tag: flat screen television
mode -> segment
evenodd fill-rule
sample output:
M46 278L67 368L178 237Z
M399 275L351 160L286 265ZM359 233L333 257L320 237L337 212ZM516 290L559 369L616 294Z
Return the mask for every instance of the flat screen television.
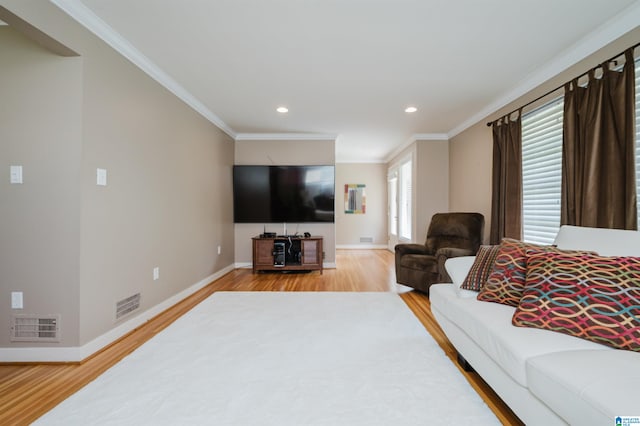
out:
M328 165L296 166L234 165L233 173L234 223L279 223L334 222L335 178L335 167Z

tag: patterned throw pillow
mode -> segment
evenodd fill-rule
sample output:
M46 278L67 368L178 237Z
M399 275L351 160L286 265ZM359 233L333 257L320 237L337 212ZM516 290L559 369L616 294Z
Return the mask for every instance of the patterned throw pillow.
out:
M513 306L518 306L525 284L527 264L527 249L546 249L547 247L524 242L517 240L508 238L504 238L501 242L497 256L495 260L494 267L477 297L478 300L493 302Z
M597 254L592 252L579 251L575 250L563 250L553 246L544 246L508 238L504 238L501 242L499 252L494 263L494 267L477 297L478 300L492 302L517 307L521 299L526 281L527 267L527 261L529 254L541 252L551 252L571 254Z
M478 291L483 287L493 268L497 256L499 252L500 246L498 245L481 245L477 253L475 260L460 288L467 290Z
M516 326L546 329L571 335L621 349L640 351L640 257L602 257L592 254L571 255L562 253L539 252L531 254L528 260L528 271L525 291L511 322Z

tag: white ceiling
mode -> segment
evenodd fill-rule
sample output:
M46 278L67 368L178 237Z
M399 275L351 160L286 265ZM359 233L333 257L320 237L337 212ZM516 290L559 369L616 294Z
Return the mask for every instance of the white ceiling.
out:
M443 139L453 136L599 48L640 24L640 0L321 0L51 0L127 56L235 138L277 138L337 136L336 161L384 161L413 139ZM291 111L284 116L275 110L283 104ZM419 111L410 115L403 110L413 104Z

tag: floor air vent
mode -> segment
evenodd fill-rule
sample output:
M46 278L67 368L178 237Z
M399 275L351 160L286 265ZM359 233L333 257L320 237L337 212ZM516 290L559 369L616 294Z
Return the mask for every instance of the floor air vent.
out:
M126 315L136 310L140 307L140 303L141 297L140 293L138 293L125 299L121 300L116 303L116 320L117 320Z
M60 315L52 315L46 316L22 314L14 314L12 318L10 341L23 342L60 342Z

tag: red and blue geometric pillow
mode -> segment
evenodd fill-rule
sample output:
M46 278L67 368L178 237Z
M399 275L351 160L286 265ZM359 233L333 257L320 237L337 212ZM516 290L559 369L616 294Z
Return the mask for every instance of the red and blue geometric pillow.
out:
M590 253L574 254L551 252L530 252L527 261L527 270L526 283L521 300L513 316L512 323L517 326L539 328L563 333L621 349L640 351L640 258L632 257L603 257Z

